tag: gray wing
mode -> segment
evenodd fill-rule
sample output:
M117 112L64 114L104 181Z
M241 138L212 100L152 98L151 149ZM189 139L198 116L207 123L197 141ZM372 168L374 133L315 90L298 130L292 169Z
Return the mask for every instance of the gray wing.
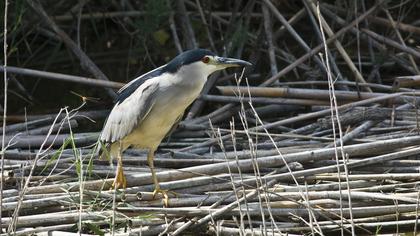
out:
M148 114L153 107L156 94L158 87L158 83L154 83L154 79L150 79L137 88L131 95L122 101L117 102L108 117L101 134L100 140L107 143L112 143L122 139L133 131L143 120Z

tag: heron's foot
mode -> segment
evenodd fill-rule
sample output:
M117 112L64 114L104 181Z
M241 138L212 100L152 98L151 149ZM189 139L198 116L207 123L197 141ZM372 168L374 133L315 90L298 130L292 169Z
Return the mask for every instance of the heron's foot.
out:
M171 194L176 197L178 195L173 191L167 190L163 190L158 187L157 189L156 187L152 194L154 200L158 194L161 194L162 196L165 207L168 207L169 205L169 198L168 194Z
M127 181L125 176L123 172L123 168L120 166L118 166L117 172L113 183L111 189L111 190L115 189L119 189L121 188L125 189L127 186Z

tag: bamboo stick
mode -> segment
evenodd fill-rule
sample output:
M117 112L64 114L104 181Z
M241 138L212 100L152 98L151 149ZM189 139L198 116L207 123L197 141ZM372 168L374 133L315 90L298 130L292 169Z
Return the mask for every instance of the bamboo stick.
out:
M104 80L98 80L91 78L77 76L69 75L58 73L50 72L35 70L31 69L8 66L7 69L8 73L10 73L28 76L28 77L43 78L48 79L68 82L88 85L93 86L109 88L118 89L122 87L125 84L123 83L116 82ZM4 67L0 65L0 72L4 71Z
M216 87L223 95L236 96L238 93L243 94L251 95L253 97L252 100L257 99L256 97L280 97L293 98L308 99L329 100L329 90L313 89L282 88L280 87L276 88L262 87L249 87L221 86ZM384 96L388 94L384 93L371 93L363 92L343 91L337 90L335 94L338 100L346 100L355 101ZM395 100L396 101L403 102L403 99L409 99L408 95Z

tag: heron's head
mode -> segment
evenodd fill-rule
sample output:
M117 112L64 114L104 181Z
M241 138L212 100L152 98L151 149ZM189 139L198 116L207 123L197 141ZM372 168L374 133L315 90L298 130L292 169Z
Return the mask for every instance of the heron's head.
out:
M212 52L208 50L202 49L195 49L187 51L180 54L171 61L166 65L168 71L172 72L176 72L180 70L193 70L199 73L205 74L207 76L216 71L231 67L251 66L252 64L246 61L238 59L223 57L218 56Z

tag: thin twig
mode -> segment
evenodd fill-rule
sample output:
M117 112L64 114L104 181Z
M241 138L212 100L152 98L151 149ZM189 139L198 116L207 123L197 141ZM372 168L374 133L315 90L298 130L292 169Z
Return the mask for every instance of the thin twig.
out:
M4 3L4 19L3 50L4 66L5 70L3 71L4 93L3 109L2 140L1 159L0 192L0 231L2 234L3 230L1 219L2 219L3 194L4 182L3 183L4 177L4 169L5 147L6 147L5 143L7 114L7 91L8 87L7 70L7 30L8 4L9 4L8 0L5 0Z

